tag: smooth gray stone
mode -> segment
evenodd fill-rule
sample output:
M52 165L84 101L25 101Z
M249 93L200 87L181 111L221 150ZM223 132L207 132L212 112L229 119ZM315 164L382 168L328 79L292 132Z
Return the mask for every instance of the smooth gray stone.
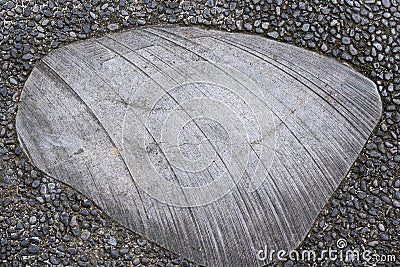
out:
M127 31L69 45L54 51L36 65L23 89L17 117L19 139L31 161L46 173L76 188L91 198L110 215L128 228L173 251L198 263L210 266L260 266L271 260L259 261L257 257L258 250L293 250L305 236L319 212L347 173L380 117L381 104L375 84L352 69L324 56L257 36L181 27L155 27Z

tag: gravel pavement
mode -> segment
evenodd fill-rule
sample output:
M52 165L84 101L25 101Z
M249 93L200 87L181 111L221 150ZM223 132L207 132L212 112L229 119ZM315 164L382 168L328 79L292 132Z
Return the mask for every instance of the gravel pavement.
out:
M400 73L399 69L400 49L400 2L387 0L343 1L324 1L316 0L307 2L289 1L215 1L109 1L10 1L0 0L0 189L0 263L4 266L193 266L191 262L169 252L117 224L80 193L35 169L21 152L15 129L15 118L19 96L25 81L36 62L53 50L66 44L126 28L163 24L194 25L234 32L239 31L256 34L316 51L350 65L376 83L383 102L383 115L366 145L344 180L319 215L308 235L300 245L298 250L314 250L318 253L325 250L338 248L338 241L344 241L343 249L371 250L380 255L397 255L396 261L384 262L383 266L400 266L400 143ZM271 266L350 266L338 259L319 262L285 260ZM371 266L360 260L354 260L351 266Z

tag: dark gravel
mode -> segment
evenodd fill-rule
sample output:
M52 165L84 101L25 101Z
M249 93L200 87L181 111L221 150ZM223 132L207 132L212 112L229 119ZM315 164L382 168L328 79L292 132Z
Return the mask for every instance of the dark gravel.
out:
M400 266L400 98L400 75L399 71L400 47L400 2L392 0L375 1L333 0L328 1L318 0L304 2L276 0L216 1L136 1L130 0L112 1L96 0L88 1L52 0L12 1L0 0L0 189L0 266L135 266L139 265L164 266L192 266L189 262L119 226L80 193L35 169L22 154L15 130L15 118L19 94L36 61L54 49L77 40L84 39L127 28L165 23L196 25L230 31L243 31L290 43L313 50L349 64L370 78L377 84L383 103L384 112L380 122L346 178L324 208L299 249L313 249L318 252L336 248L336 240L344 238L351 249L370 249L379 254L397 254L397 262L389 262L384 266ZM345 266L342 261L317 263L313 266ZM297 263L286 261L282 266L312 266L313 262ZM366 266L360 261L354 261L352 266Z

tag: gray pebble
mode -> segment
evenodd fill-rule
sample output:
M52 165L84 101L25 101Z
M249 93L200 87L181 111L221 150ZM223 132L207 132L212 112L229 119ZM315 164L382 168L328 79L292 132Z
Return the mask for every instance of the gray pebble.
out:
M140 259L138 258L134 258L134 260L132 262L134 266L136 266L140 264Z
M118 259L119 255L119 254L118 250L113 249L112 251L111 249L110 255L112 259Z
M139 20L137 20L138 25L142 26L146 24L146 21L141 19Z
M307 23L302 26L302 31L307 32L309 30L310 26L311 25Z
M54 256L51 256L50 259L50 263L54 265L58 265L59 263L58 259Z
M33 58L33 55L28 53L28 54L23 55L22 58L24 60L29 60Z
M88 231L84 231L81 233L81 237L83 240L87 240L90 236L90 232Z
M15 3L11 1L9 3L8 1L6 7L9 9L11 9L15 7Z
M368 243L369 246L374 247L378 245L379 243L379 241L372 241Z
M391 4L390 1L391 0L382 0L382 5L387 8L389 8Z
M215 0L207 0L206 6L207 5L209 7L214 7L215 5Z
M108 240L108 244L113 245L111 246L116 246L117 244L117 242L115 238L113 237L112 237Z
M253 27L252 26L250 23L246 23L245 22L244 27L247 31L251 31Z
M48 186L49 191L51 191L55 189L55 184L53 183L49 183Z
M137 239L137 244L140 246L145 246L147 243L147 241L143 239Z
M69 219L69 215L66 213L62 213L64 214L61 214L60 218L61 222L65 225L68 225Z
M12 85L17 85L18 83L16 79L12 77L9 79L9 80Z
M118 24L109 24L107 27L108 30L113 31L120 29L119 28Z
M78 225L77 221L77 217L75 215L73 216L72 216L70 221L69 224L71 227L74 227Z
M351 40L349 37L343 37L342 39L342 43L348 45L346 44L350 44Z
M29 219L29 223L33 225L36 224L37 220L38 219L34 216L31 216Z
M277 39L279 37L279 33L275 31L271 32L269 32L268 35L269 36L275 39Z
M358 13L354 13L352 16L352 20L356 23L360 23L361 22L361 18L359 14Z
M129 248L121 248L119 252L120 252L121 255L124 255L129 253Z
M39 246L31 245L33 246L29 246L27 251L28 251L29 254L33 254L35 255L39 254L40 248Z

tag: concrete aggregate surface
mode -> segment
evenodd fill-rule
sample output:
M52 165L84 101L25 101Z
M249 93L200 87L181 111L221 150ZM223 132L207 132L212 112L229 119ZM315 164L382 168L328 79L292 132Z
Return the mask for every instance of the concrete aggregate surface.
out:
M36 65L25 84L18 106L16 128L23 151L34 165L50 176L55 177L80 191L91 199L113 218L130 229L200 264L211 266L262 266L267 262L258 260L254 248L291 251L303 239L320 211L349 170L380 118L382 105L377 88L373 82L345 65L316 53L254 35L200 29L195 27L159 26L124 31L57 49Z
M124 228L109 217L82 194L53 178L46 176L28 162L17 140L15 121L18 100L24 84L35 64L53 50L78 40L83 40L128 28L162 24L193 25L233 32L245 32L296 45L328 56L353 67L376 83L383 103L383 116L350 171L323 209L304 240L299 245L298 250L314 250L318 252L330 249L338 249L339 241L344 241L342 249L367 249L382 255L394 255L397 259L381 262L381 266L400 266L400 260L400 126L400 73L399 69L400 49L400 2L392 0L341 1L337 0L291 1L276 0L226 1L209 0L205 1L66 1L12 1L0 0L0 177L0 266L196 266L189 259L185 259ZM338 259L324 259L315 261L297 261L287 260L276 262L270 266L375 266L362 260L346 263Z

